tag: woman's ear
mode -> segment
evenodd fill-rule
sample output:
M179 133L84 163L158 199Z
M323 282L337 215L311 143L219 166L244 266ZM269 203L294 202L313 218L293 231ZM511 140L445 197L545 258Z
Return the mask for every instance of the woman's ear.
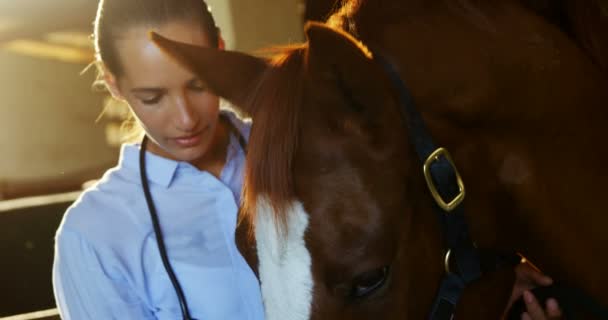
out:
M116 77L104 67L103 70L103 78L107 88L113 97L114 98L121 101L124 101L125 99L120 90L117 81Z

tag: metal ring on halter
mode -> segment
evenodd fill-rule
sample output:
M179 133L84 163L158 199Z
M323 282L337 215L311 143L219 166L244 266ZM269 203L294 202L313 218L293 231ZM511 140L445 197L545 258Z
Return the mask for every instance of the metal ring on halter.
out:
M444 269L446 273L450 274L452 273L450 265L451 251L451 249L447 251L444 258Z

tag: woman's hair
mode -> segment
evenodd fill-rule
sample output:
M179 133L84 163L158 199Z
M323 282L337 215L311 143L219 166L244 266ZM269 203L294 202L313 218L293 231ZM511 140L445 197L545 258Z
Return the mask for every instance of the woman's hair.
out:
M135 27L158 26L173 21L188 20L199 25L207 36L212 46L218 46L219 32L209 8L204 0L100 0L94 25L94 32L93 36L96 56L96 63L102 63L113 74L118 77L122 74L123 69L117 53L116 43L129 28Z
M92 64L97 67L98 77L92 87L99 89L107 87L103 75L107 70L117 78L123 75L124 70L123 65L127 61L120 61L116 44L131 27L157 27L169 22L180 21L188 21L199 25L206 36L211 46L217 47L219 43L219 30L205 0L99 0L97 14L94 23L93 39L95 51L95 60ZM128 117L123 121L121 129L122 140L126 142L133 142L141 138L143 131L130 110ZM108 104L100 116L101 119L109 105Z

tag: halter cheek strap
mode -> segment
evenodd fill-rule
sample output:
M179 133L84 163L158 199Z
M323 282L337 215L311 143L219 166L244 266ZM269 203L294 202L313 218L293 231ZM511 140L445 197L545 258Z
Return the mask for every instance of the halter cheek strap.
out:
M430 191L436 202L436 214L441 226L445 248L447 249L446 260L446 273L443 278L429 317L430 320L448 319L452 317L456 305L466 285L477 279L481 276L481 267L479 253L470 237L462 203L464 199L465 191L464 184L447 150L443 148L437 148L420 114L416 108L410 93L392 65L380 55L374 53L374 58L386 71L393 85L397 91L403 117L409 131L409 135L417 155L423 164L423 171ZM450 265L454 266L456 270L451 270Z

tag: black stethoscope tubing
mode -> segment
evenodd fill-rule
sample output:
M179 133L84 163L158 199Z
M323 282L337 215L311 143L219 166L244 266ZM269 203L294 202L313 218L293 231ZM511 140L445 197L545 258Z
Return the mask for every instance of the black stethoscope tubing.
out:
M152 222L157 244L163 265L177 295L179 302L182 315L184 320L194 320L190 315L186 299L182 289L170 263L168 259L166 248L155 205L154 205L148 183L145 161L145 157L146 147L148 140L147 136L145 135L141 143L139 159L141 182Z
M163 265L175 291L178 299L183 319L184 320L196 320L191 317L185 296L178 280L168 258L163 236L155 205L153 201L148 182L145 161L146 146L148 141L147 135L144 135L140 149L139 158L140 176L144 194L152 222L157 244ZM244 138L232 124L228 119L228 124L231 130L238 137L241 148L246 152L246 143Z

